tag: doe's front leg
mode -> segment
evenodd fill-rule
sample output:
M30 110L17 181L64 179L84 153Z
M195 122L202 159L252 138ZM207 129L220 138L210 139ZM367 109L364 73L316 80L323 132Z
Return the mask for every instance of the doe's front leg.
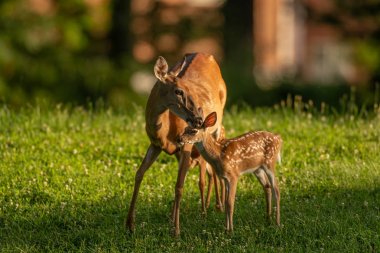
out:
M181 156L179 164L179 168L176 186L175 189L175 200L173 214L174 212L174 234L175 236L179 236L180 232L180 220L179 216L180 210L180 202L182 197L184 182L188 171L190 166L190 157L192 148L192 144L186 144L182 147L181 152Z
M131 232L133 232L135 228L135 207L138 195L139 189L145 173L150 167L157 158L161 152L161 148L157 147L152 144L151 144L148 149L144 158L135 176L135 182L134 189L126 221L125 225L127 229Z

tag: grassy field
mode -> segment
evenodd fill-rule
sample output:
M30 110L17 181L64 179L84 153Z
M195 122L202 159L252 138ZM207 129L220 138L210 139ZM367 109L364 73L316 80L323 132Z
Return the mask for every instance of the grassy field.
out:
M144 155L149 142L145 134L143 108L137 108L125 113L102 109L87 110L57 106L49 109L33 107L12 111L3 106L0 110L0 252L121 252L320 252L380 252L380 114L372 113L366 115L354 110L339 115L310 108L305 111L284 108L231 110L227 112L224 121L228 138L249 130L262 129L273 131L282 135L284 143L282 164L277 170L282 196L282 228L266 224L264 195L258 181L251 175L244 175L239 182L234 220L235 231L233 235L224 234L224 214L216 211L213 202L205 218L200 214L201 204L197 185L198 169L190 170L186 181L181 209L181 238L172 238L169 214L173 201L177 167L175 158L163 153L147 173L142 184L137 206L136 221L136 233L127 236L124 229L124 221L133 188L135 172Z

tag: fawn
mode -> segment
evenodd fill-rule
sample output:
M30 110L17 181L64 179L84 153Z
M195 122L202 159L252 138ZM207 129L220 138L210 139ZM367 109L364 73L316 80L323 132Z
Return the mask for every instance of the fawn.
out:
M216 112L211 112L205 119L200 129L187 127L179 139L179 144L186 144L184 143L194 144L204 158L214 169L216 173L225 183L225 200L226 222L226 231L233 231L233 217L235 197L238 179L240 175L253 172L263 187L265 193L267 208L267 215L269 220L271 215L271 197L274 197L276 204L276 223L280 226L280 192L277 181L275 177L275 166L276 162L281 160L280 153L282 142L281 136L269 132L259 131L246 133L238 137L231 139L226 139L219 141L214 138L208 133L207 128L213 126L217 120L217 116Z

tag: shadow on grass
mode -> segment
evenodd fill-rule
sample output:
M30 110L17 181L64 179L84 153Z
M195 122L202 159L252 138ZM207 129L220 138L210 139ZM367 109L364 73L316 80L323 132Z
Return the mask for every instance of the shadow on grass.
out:
M38 201L26 208L21 207L13 211L1 214L0 222L1 242L3 249L17 249L29 251L45 251L49 250L66 251L88 250L119 251L189 251L238 250L251 249L297 251L307 249L312 251L325 249L332 250L376 252L380 249L379 230L380 232L379 209L380 187L372 191L349 189L339 189L327 191L316 189L309 189L303 192L298 191L282 196L282 227L268 226L265 217L265 206L263 192L256 191L252 193L245 191L238 192L234 220L235 230L233 235L224 234L224 214L216 211L212 204L206 217L201 216L198 196L187 197L182 203L181 212L181 223L182 235L179 239L172 238L169 217L172 200L166 197L161 201L167 205L148 202L141 198L138 203L136 217L136 230L134 234L128 234L124 228L127 202L118 197L95 203L76 201L69 203L54 204L47 201L39 203Z
M281 205L282 224L281 228L277 229L273 226L268 227L262 222L263 218L256 220L256 217L263 217L264 213L264 197L261 195L257 195L263 201L256 206L249 203L252 199L247 193L243 195L241 201L236 206L242 210L237 210L236 217L240 221L235 223L236 227L247 225L247 230L255 235L254 244L281 249L287 248L320 250L324 249L363 252L377 252L380 248L379 236L377 231L380 231L379 209L380 187L374 190L354 189L338 189L323 190L319 189L309 189L303 192L299 191L282 196ZM255 215L251 215L249 210L254 210ZM252 220L247 221L245 217L251 217ZM240 236L245 236L243 232ZM245 208L245 202L248 208Z

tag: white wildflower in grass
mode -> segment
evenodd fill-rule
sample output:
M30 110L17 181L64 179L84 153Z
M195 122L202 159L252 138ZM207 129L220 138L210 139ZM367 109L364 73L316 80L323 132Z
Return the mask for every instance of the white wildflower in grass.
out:
M66 207L67 203L68 202L62 202L60 203L61 209L64 209Z

